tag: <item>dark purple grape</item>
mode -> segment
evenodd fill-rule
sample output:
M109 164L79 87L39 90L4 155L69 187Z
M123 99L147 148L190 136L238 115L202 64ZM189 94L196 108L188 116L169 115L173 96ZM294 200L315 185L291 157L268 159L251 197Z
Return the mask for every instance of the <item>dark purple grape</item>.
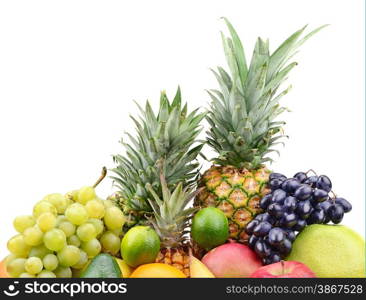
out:
M292 229L299 232L303 230L306 226L307 225L307 221L302 219L299 219L297 222L297 223Z
M296 214L292 213L284 213L284 214L280 221L281 225L287 228L291 228L292 227L296 224L298 219Z
M341 222L343 218L344 214L344 210L342 206L339 204L332 204L327 211L327 214L331 221L335 224L337 224Z
M297 202L296 198L292 196L287 196L289 197L286 197L284 201L283 206L286 211L291 212L295 210L297 203Z
M268 206L267 211L270 215L276 218L280 218L283 214L284 213L283 208L282 206L277 203L273 203Z
M315 209L306 220L306 221L308 225L313 224L322 224L324 222L325 218L325 213L323 209Z
M252 235L251 235L248 241L249 247L252 249L254 249L255 245L257 241L262 240L262 239L256 236Z
M294 233L293 229L284 229L285 234L288 240L290 240L292 242L295 240L296 236L295 231Z
M269 262L266 264L271 264L276 263L281 261L281 257L279 253L273 252L272 251L272 255L271 253L268 258L265 259Z
M302 183L307 184L310 186L314 188L316 187L317 179L318 181L318 176L311 176L309 177Z
M274 173L276 172L272 173L269 175L269 180L275 179L279 179L283 181L284 180L287 178L285 175L278 173Z
M312 189L309 185L305 184L301 184L299 188L295 191L294 196L299 200L304 200L308 199L311 195L312 193Z
M309 200L304 200L306 201L302 201L298 202L297 206L295 210L295 211L301 219L307 219L310 215L313 209L311 204Z
M306 173L302 172L297 172L299 173L296 173L293 177L297 179L299 182L303 183L307 178L307 177Z
M316 183L316 187L319 189L325 190L326 192L330 192L332 188L332 183L330 179L326 175L322 175L318 177L318 179Z
M329 200L326 201L324 201L317 204L315 208L318 209L323 209L326 214L328 209L333 203Z
M292 244L290 240L288 239L284 239L283 243L280 245L279 245L278 249L281 255L286 256L290 253L292 248Z
M313 191L313 195L312 195L315 201L320 202L322 202L328 199L329 198L328 194L329 193L324 190L320 189L316 189Z
M277 246L282 243L285 237L285 233L284 232L281 228L277 227L273 228L272 228L268 234L268 242L270 245Z
M253 230L253 235L260 237L262 237L266 236L271 229L272 229L272 225L268 222L265 221L261 221Z
M283 180L276 178L273 179L269 181L269 185L272 191L276 190L280 188L281 188L281 186L283 182Z
M291 178L286 180L282 183L282 186L281 186L284 191L290 194L292 194L298 189L300 185L300 183L297 179Z
M342 206L345 213L347 213L351 211L352 210L352 206L350 202L343 198L338 197L334 199L335 203L336 203Z
M268 222L273 225L274 224L276 220L270 215L267 213L263 213L258 215L255 217L255 220L258 220L260 222L264 221Z
M287 195L285 191L281 189L279 189L275 190L272 194L272 203L284 204L283 203L283 202Z
M265 210L271 202L272 200L272 194L268 194L264 196L260 201L260 207Z
M257 254L259 256L262 258L267 257L271 254L271 249L267 244L266 242L260 240L255 243L254 250Z
M255 219L251 221L246 225L245 232L248 234L252 234L254 229L260 222L260 221Z

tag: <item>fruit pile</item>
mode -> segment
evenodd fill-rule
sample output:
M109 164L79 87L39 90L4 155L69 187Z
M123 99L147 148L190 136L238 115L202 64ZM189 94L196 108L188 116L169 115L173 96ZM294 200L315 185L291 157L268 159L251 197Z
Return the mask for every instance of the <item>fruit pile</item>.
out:
M113 156L115 165L112 178L116 191L104 201L96 196L95 187L105 175L106 171L93 187L88 186L67 194L50 194L35 205L32 215L16 217L13 224L19 234L9 240L8 247L11 254L0 265L0 274L15 277L93 277L103 278L130 277L179 277L365 277L365 241L350 229L339 224L352 207L348 201L335 195L332 190L332 184L328 176L301 172L290 178L269 169L267 164L273 161L272 154L284 136L283 121L277 119L287 108L280 106L280 100L291 88L280 89L290 72L298 63L291 61L301 45L323 27L318 28L302 37L305 27L295 32L271 53L268 40L258 39L250 62L247 62L242 43L230 22L224 18L230 36L222 35L228 70L220 67L213 71L219 87L208 92L211 99L209 110L202 112L198 109L189 111L187 104L183 102L180 87L171 101L163 91L156 112L148 100L144 107L138 105L140 116L132 116L136 131L127 133L127 140L120 140L124 151ZM211 167L201 174L198 156L204 157L204 145L210 146L215 152ZM206 142L198 138L203 129L203 119L209 121Z
M309 176L303 172L297 172L292 179L285 176L285 175L277 173L270 173L269 180L270 193L264 196L260 202L260 206L265 212L257 215L246 227L246 231L250 236L248 243L251 248L261 257L265 265L279 262L283 259L291 252L292 244L296 237L296 232L301 232L307 225L316 224L326 224L332 221L335 225L342 221L344 214L351 211L352 206L348 201L343 198L336 197L332 190L332 184L330 179L325 175L316 176L318 175ZM333 193L333 197L328 194Z

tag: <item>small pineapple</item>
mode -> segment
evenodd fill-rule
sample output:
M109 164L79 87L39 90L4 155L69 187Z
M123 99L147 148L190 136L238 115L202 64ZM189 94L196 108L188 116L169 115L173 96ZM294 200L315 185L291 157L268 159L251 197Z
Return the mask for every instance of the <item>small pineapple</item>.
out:
M153 197L148 200L153 210L153 217L150 219L151 223L161 239L161 249L156 259L156 262L170 265L179 269L189 278L190 272L189 266L191 250L189 243L189 238L188 234L192 216L196 209L188 206L190 201L200 192L192 187L183 188L183 184L179 183L176 187L173 192L170 192L165 177L161 175L162 198L156 193L150 183L146 186Z
M248 237L244 230L246 225L260 212L259 201L268 192L267 183L270 172L264 164L273 160L268 154L278 151L273 148L284 136L282 128L284 122L274 120L287 109L279 105L279 100L289 91L290 87L279 92L279 87L286 80L287 74L298 64L295 62L289 63L299 46L323 27L316 29L303 38L299 39L305 27L294 33L271 54L269 50L269 42L258 38L249 67L247 66L242 44L232 25L225 19L231 37L222 36L224 50L229 68L229 73L220 67L214 73L221 89L208 91L212 99L207 119L210 125L207 142L219 155L213 160L215 164L202 175L199 186L204 187L195 200L195 207L201 207L214 206L222 210L229 220L230 238L242 242L246 242Z
M148 201L149 194L145 184L150 184L156 193L161 197L160 171L162 167L169 190L173 190L180 182L184 188L196 183L197 177L197 169L199 165L196 159L203 145L196 139L202 128L200 124L206 113L200 113L196 110L188 113L186 104L182 104L180 88L179 87L173 101L169 101L165 92L161 92L159 111L156 116L147 100L145 110L139 106L141 114L140 118L131 117L136 126L136 136L127 133L130 143L121 142L125 149L125 155L115 155L114 160L117 165L112 171L116 174L112 178L119 191L109 198L117 203L127 217L127 221L124 227L124 232L136 225L147 225L147 217L152 216L152 209ZM161 165L164 160L164 166Z

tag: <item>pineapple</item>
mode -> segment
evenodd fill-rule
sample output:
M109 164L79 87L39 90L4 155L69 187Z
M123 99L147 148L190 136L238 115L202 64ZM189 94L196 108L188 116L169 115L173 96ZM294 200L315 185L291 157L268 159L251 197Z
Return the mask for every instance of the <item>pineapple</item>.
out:
M189 229L191 218L196 209L191 207L187 208L190 202L199 192L199 190L194 191L194 187L189 187L183 188L183 184L179 183L176 187L173 192L170 192L165 179L163 175L161 175L162 198L156 194L150 183L146 185L153 198L148 200L153 210L154 216L149 220L160 237L161 243L161 249L156 259L156 262L170 265L179 269L188 277L190 276L190 270L189 266L191 250L187 234Z
M217 153L213 166L202 174L199 185L204 188L195 199L195 207L201 207L214 206L222 210L229 220L230 238L245 243L248 237L245 231L246 225L260 212L259 201L268 192L267 183L270 172L264 164L273 161L269 155L273 152L279 152L273 148L284 136L282 127L285 123L281 121L275 121L276 117L287 109L279 105L279 100L289 91L290 87L279 92L279 87L286 79L287 75L298 63L289 61L301 44L323 27L317 29L300 39L305 27L297 31L281 44L277 50L270 54L268 42L258 37L250 64L248 67L242 44L232 25L225 19L231 37L222 36L224 50L229 68L229 73L220 67L214 73L221 89L208 91L211 98L210 110L207 119L210 125L207 142Z
M148 200L150 194L145 185L150 184L156 193L161 197L160 169L164 173L168 187L172 191L180 182L185 188L194 185L197 180L197 169L199 165L196 159L203 145L196 139L202 129L200 124L206 113L199 113L197 109L187 114L187 105L182 104L180 88L171 103L164 92L161 93L159 111L156 116L147 100L145 110L139 106L141 114L140 118L131 117L136 125L136 135L127 134L131 142L120 141L125 149L125 155L115 155L114 160L117 165L113 170L115 174L112 179L119 190L109 198L118 204L127 217L127 221L124 227L125 232L134 225L142 225L147 224L147 217L152 216L152 208Z

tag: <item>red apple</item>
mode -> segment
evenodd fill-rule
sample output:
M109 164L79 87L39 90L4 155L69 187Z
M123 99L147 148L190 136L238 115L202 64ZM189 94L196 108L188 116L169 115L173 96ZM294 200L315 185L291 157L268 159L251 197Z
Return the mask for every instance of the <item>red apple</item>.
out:
M255 253L247 246L237 243L232 242L220 246L211 250L203 257L202 261L216 277L229 277L233 278L238 277L248 277L257 269L263 265L260 260Z
M310 270L305 264L295 261L282 261L280 262L264 266L256 270L250 277L253 278L312 278L316 277L313 271Z

